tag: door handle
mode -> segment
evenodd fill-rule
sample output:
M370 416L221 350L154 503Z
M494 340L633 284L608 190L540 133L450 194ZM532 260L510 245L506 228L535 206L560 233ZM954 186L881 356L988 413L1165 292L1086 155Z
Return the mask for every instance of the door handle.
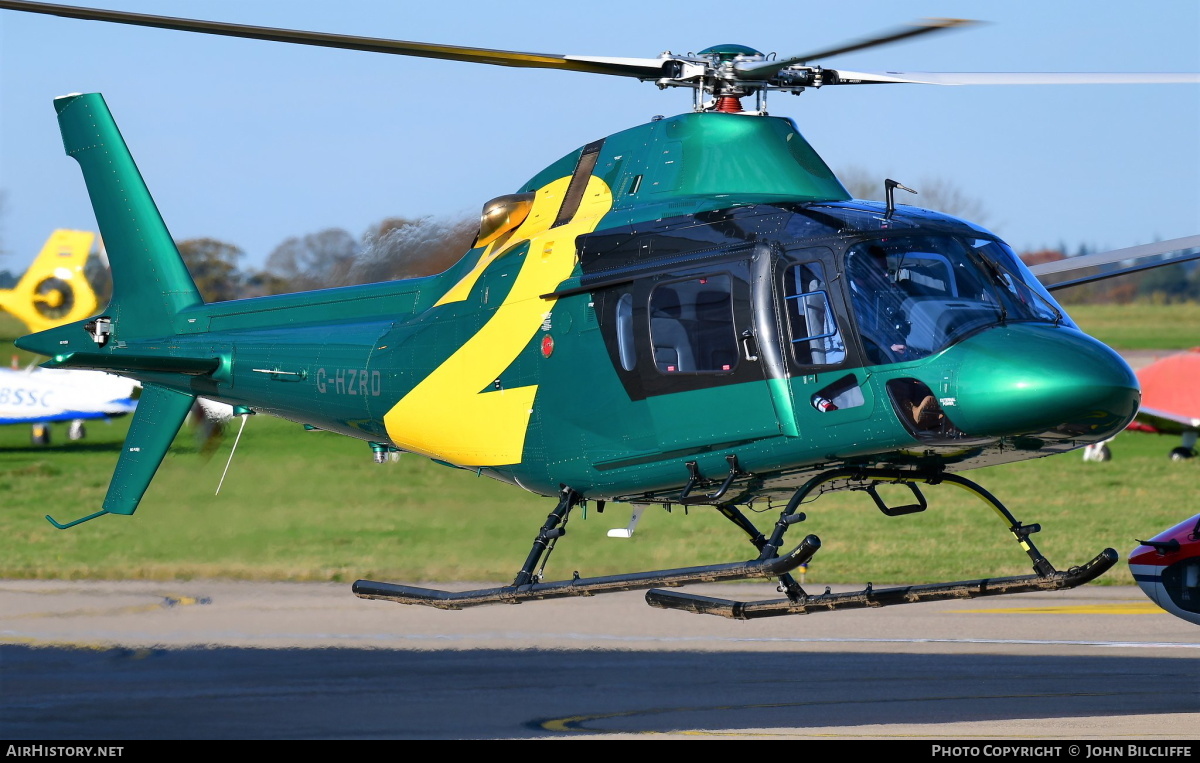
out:
M753 334L750 330L745 330L741 337L741 342L744 356L747 361L758 361L757 349L755 345L755 338Z

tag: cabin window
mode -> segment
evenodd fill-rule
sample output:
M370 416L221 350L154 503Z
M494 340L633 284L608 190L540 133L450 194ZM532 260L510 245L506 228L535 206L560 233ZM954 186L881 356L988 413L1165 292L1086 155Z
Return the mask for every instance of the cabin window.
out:
M624 293L619 300L616 309L616 328L619 358L622 368L627 371L632 371L636 364L636 355L634 342L633 319L633 296L629 293Z
M785 273L785 300L793 355L796 361L803 365L837 365L846 359L846 349L831 306L824 268L818 261L791 266Z
M655 288L650 297L650 331L656 368L663 374L730 372L737 366L739 355L733 315L733 304L730 275L721 274L665 283Z

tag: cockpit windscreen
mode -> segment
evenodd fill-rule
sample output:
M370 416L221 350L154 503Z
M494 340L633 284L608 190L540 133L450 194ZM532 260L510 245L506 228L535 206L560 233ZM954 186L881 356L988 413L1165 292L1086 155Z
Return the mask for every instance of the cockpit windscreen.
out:
M921 358L933 354L983 327L1015 321L1030 321L1072 325L1055 301L1008 247L996 240L945 235L898 236L865 241L850 247L845 258L851 301L868 361L881 364Z

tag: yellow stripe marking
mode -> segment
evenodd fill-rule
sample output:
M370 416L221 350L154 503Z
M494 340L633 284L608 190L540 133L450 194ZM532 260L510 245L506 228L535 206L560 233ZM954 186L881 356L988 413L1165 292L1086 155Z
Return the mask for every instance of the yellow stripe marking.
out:
M571 179L563 177L538 190L528 218L512 233L487 247L475 268L441 298L438 305L465 299L485 269L519 243L529 240L529 250L509 294L490 319L477 333L395 405L383 418L389 436L397 447L464 466L519 464L537 385L497 390L490 389L493 382L511 365L536 334L556 300L541 299L571 275L576 263L575 238L592 230L612 205L611 191L602 180L592 176L578 210L570 223L550 229Z

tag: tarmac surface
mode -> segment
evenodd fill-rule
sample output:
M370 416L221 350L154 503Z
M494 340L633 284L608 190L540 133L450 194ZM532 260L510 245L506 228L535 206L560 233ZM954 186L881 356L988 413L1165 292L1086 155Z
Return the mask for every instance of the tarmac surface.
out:
M642 591L449 611L356 598L347 584L219 582L0 581L0 740L495 739L720 739L1077 741L1081 743L1194 740L1200 735L1200 628L1159 610L1137 588L1091 585L1070 590L738 621L649 607ZM680 590L747 600L779 597L768 582L690 586Z

